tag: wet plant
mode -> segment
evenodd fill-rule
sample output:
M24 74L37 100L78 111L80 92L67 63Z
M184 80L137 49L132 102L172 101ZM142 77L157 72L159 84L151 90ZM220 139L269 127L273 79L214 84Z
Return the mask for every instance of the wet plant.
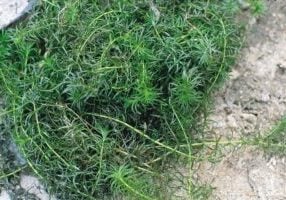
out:
M227 10L227 1L189 0L179 1L175 0L141 1L123 0L115 1L68 0L64 1L46 0L40 2L28 21L12 29L0 33L0 71L1 93L5 97L6 123L14 140L19 147L31 170L49 186L49 190L60 199L109 199L120 194L132 199L169 199L172 194L165 188L170 177L163 171L168 169L168 163L178 160L183 160L191 165L201 146L195 144L201 142L200 124L208 110L210 93L225 79L240 46L239 28L233 21L233 9ZM189 181L187 188L191 197L197 198L199 193L207 195Z

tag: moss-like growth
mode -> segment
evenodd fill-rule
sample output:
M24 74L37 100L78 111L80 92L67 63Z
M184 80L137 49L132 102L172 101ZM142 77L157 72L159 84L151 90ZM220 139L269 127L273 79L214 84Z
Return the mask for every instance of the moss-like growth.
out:
M191 159L196 150L191 148L191 143L196 141L196 126L206 108L210 93L226 75L234 61L239 45L238 27L233 23L233 12L224 1L184 0L135 1L131 0L101 1L84 0L78 1L71 0L61 1L41 1L28 23L0 34L0 53L1 62L0 75L1 87L6 100L6 108L10 113L9 117L14 139L20 147L32 170L45 181L60 199L103 199L117 190L140 199L166 199L158 188L164 178L159 173L167 159L176 157Z

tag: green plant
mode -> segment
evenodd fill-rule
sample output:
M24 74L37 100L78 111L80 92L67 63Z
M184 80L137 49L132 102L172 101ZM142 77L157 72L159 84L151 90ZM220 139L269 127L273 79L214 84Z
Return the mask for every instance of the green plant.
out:
M238 27L233 21L233 12L227 12L225 1L192 0L176 1L144 1L140 2L129 0L112 1L72 0L60 1L40 1L29 22L13 29L0 32L0 50L1 54L0 81L8 115L6 126L11 128L13 138L20 148L31 170L50 186L50 191L60 199L103 199L117 191L136 199L159 198L164 199L168 198L159 193L161 186L168 178L161 175L161 171L167 169L165 164L176 158L182 158L191 164L200 147L192 144L199 141L198 122L202 120L201 114L207 110L210 94L225 77L234 61L240 45L240 38ZM191 180L188 192L196 191Z
M250 8L253 14L257 16L261 15L265 12L266 8L266 4L265 4L264 0L248 0L248 1L250 4Z
M112 189L115 191L119 191L124 192L131 197L133 196L135 200L136 199L151 200L156 199L159 197L154 194L155 192L149 185L148 178L142 178L142 176L136 176L136 171L131 168L129 168L125 166L120 166L120 167L114 170L111 174L111 178L113 181L111 184Z
M258 144L258 146L262 148L265 152L273 155L284 156L286 155L286 119L284 116L272 129L272 130L264 135L261 135L257 136Z

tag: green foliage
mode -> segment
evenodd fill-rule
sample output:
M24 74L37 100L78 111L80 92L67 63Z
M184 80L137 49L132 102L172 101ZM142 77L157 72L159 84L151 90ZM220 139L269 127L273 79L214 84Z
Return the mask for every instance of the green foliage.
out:
M176 78L172 84L171 82L171 93L172 97L171 99L175 106L181 110L179 111L185 111L189 112L193 106L198 105L201 100L202 95L200 91L197 90L200 84L200 78L197 74L196 70L192 69L191 71L187 72L183 72L181 77Z
M213 188L209 185L194 185L193 193L191 194L192 198L192 199L199 200L205 200L210 198L213 190L215 189Z
M286 155L286 118L283 118L278 122L266 136L260 136L258 139L258 146L259 146L265 150L268 153L273 155L284 156Z
M95 1L89 0L73 1L69 0L63 1L40 1L29 22L17 28L1 32L0 37L0 83L2 91L6 98L6 108L9 113L7 125L12 131L13 137L27 160L31 169L48 184L59 199L104 199L115 192L129 193L137 199L160 198L159 194L155 192L167 178L157 173L164 168L168 160L175 157L187 158L191 162L193 150L190 146L195 140L197 122L201 120L201 113L205 110L210 94L226 76L239 48L240 42L238 28L233 22L233 11L227 10L225 1L189 0L179 1L175 0L169 1L159 0L155 2L123 0L117 1Z
M264 0L248 0L250 4L250 8L253 14L257 16L261 15L265 12L266 8L266 4L265 4Z
M111 178L113 181L111 184L113 190L116 191L116 190L123 191L125 192L127 196L134 199L151 200L157 199L158 198L154 195L155 191L152 191L152 187L149 186L148 179L141 176L136 175L136 171L131 168L129 168L125 166L120 166L119 168L114 170L111 174Z

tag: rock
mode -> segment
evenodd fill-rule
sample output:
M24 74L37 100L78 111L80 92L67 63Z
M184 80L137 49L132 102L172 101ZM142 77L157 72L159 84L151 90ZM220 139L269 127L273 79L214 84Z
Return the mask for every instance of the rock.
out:
M9 151L13 153L14 156L15 154L15 159L14 164L17 166L22 166L26 164L27 162L21 154L18 148L15 143L11 141L8 147Z
M239 71L235 69L233 69L230 73L230 80L235 80L241 75Z
M11 198L7 191L3 190L0 194L0 200L11 200Z
M250 8L250 3L249 3L245 0L238 0L239 6L240 4L241 9L246 10Z
M227 123L228 127L233 128L238 128L238 127L235 117L233 115L229 115L228 117L227 115Z
M7 27L10 24L14 22L26 13L31 9L35 2L35 0L30 1L26 0L0 0L0 29Z
M255 124L257 120L257 117L255 115L246 113L242 113L241 116L242 119L247 122L253 124Z
M40 200L57 200L53 197L49 197L51 196L45 191L44 187L36 177L28 175L21 175L20 186L29 193L34 195Z

